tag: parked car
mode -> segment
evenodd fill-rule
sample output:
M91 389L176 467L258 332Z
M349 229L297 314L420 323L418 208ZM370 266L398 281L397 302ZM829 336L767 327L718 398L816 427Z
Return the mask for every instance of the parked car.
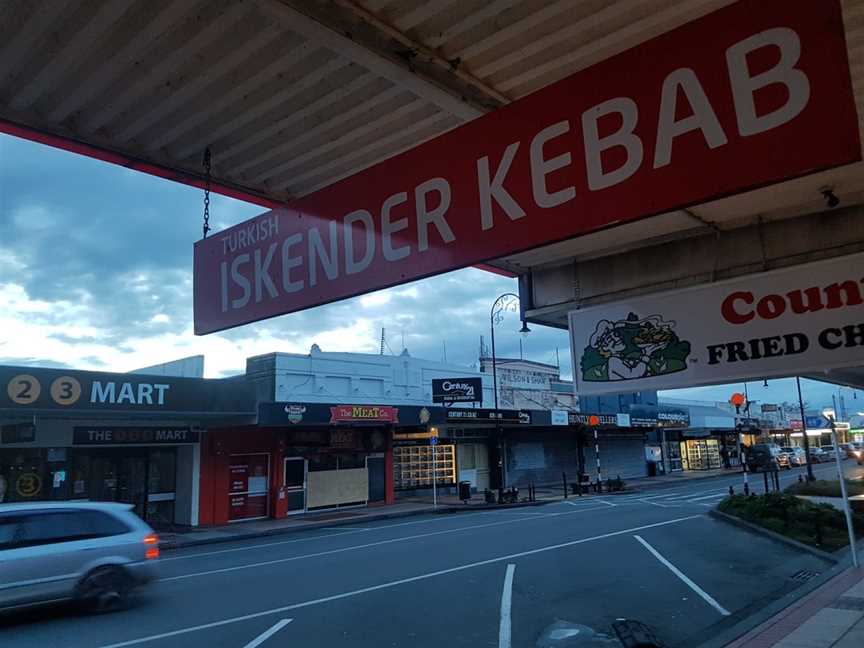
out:
M820 448L824 451L829 455L829 459L834 459L835 455L835 446L831 445L825 445ZM840 455L841 459L846 459L847 457L844 449L841 443L840 450Z
M132 505L115 503L65 502L33 502L0 505L0 609L67 600L73 600L89 611L102 612L120 607L133 589L156 579L159 553L159 539L152 529L131 511Z
M822 448L818 447L812 447L810 450L810 458L812 463L820 463L825 462L830 460L831 455Z
M779 468L791 469L791 459L789 454L785 452L781 450L781 451L777 453L776 458L777 463Z
M864 442L852 442L848 444L850 447L849 456L857 461L858 465L864 465Z
M756 472L768 470L772 470L775 465L779 467L782 453L780 446L773 443L758 443L750 446L746 449L746 456L747 470L751 472ZM788 468L788 458L786 458L786 465Z
M795 466L801 466L806 465L807 462L805 453L803 448L795 446L782 447L783 452L788 455L790 465Z

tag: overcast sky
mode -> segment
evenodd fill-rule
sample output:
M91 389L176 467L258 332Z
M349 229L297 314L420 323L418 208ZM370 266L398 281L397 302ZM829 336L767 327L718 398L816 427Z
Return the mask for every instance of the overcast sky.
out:
M490 305L500 293L517 290L516 281L479 270L468 269L217 334L197 338L192 332L192 245L201 234L202 195L199 190L59 150L0 134L0 364L55 366L114 371L124 371L195 354L205 354L206 376L215 377L242 372L248 356L276 351L306 353L315 342L325 351L378 352L381 328L385 327L389 352L400 353L403 342L413 356L443 360L463 366L476 364L481 334L488 344ZM554 364L557 348L564 377L571 377L567 332L537 326L526 336L519 335L519 318L512 313L495 328L499 356L519 357L521 339L525 358ZM262 208L218 196L213 198L210 217L217 231L261 212ZM794 380L777 381L764 388L761 382L750 383L751 398L763 402L795 401ZM724 401L739 385L682 390L670 395ZM829 403L836 388L807 381L804 398L816 406ZM848 409L864 409L864 393L844 389Z

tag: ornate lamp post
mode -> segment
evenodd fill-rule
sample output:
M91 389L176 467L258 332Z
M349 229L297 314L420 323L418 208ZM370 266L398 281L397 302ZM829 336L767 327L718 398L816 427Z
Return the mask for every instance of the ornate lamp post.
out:
M501 501L502 492L505 486L505 469L504 462L505 458L504 445L498 409L499 405L497 381L497 368L495 338L495 326L503 320L504 314L509 311L517 312L519 304L519 296L513 293L504 293L495 300L490 311L490 326L493 380L494 402L496 429L499 451L499 501ZM523 320L520 333L529 333L530 329Z

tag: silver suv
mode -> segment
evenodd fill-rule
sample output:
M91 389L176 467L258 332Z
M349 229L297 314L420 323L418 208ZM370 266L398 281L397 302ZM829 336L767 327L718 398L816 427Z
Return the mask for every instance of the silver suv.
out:
M119 607L132 589L156 579L159 553L159 539L150 527L133 513L131 505L111 503L69 502L36 502L0 505L0 609L65 600L75 600L89 611L102 612Z

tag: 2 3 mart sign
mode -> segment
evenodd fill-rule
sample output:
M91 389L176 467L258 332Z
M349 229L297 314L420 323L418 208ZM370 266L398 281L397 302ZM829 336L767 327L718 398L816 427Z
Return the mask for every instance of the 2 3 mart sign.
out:
M195 333L205 334L494 259L610 226L859 160L860 144L839 1L742 0L597 64L342 181L194 244L194 295Z
M786 376L864 364L864 253L703 286L570 312L569 321L578 393L585 394L672 388L729 382L756 377Z

